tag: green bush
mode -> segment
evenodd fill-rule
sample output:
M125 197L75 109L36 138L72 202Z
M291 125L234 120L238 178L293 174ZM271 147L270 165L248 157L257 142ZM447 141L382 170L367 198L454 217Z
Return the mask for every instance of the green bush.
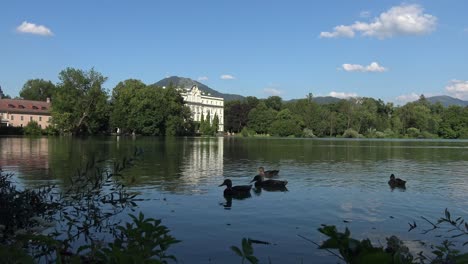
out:
M411 127L407 129L407 136L413 138L417 138L419 137L421 133L419 129L412 127Z
M40 135L42 134L42 130L38 123L35 121L30 121L24 128L24 134L27 135Z
M308 128L304 128L302 134L303 137L308 138L316 138L316 136L313 132L313 130Z
M363 137L361 133L360 135L356 130L349 128L351 129L348 129L343 133L343 137L346 138L359 138Z

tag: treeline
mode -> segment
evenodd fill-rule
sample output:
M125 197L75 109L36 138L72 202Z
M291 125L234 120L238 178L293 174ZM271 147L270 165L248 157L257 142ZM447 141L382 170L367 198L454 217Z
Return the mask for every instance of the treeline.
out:
M444 107L439 103L433 104L427 101L423 94L417 101L408 103L403 106L398 106L371 98L354 98L326 104L315 103L310 93L305 99L295 100L285 103L279 96L272 96L266 99L258 99L254 97L248 97L243 101L233 101L225 103L225 129L230 132L239 133L245 136L260 135L307 137L357 137L380 138L444 138L449 139L468 138L468 107L452 106Z
M52 98L51 112L53 128L62 134L86 135L107 134L118 131L123 134L134 134L161 136L170 135L177 136L194 134L197 124L192 121L190 109L184 105L183 99L177 90L171 85L165 88L145 84L138 80L131 79L120 82L113 89L111 93L102 87L107 78L93 69L87 71L71 68L67 68L59 73L59 83L55 84L49 81L38 79L28 80L20 92L20 97L24 99L45 101L47 97Z
M317 104L310 93L306 98L285 102L279 96L272 96L266 99L259 99L255 97L248 97L244 100L229 101L225 103L224 116L224 128L226 132L240 133L245 136L262 135L305 137L358 137L381 138L445 138L449 139L468 138L468 107L453 106L443 107L440 103L434 104L427 101L423 95L417 101L398 106L371 98L354 98L326 104ZM92 135L99 134L107 134L118 131L123 134L133 133L142 135L171 136L193 135L197 132L208 135L214 135L220 122L218 117L202 117L202 122L194 122L188 107L184 105L183 99L174 86L170 85L165 89L152 85L147 85L138 80L130 79L118 83L111 93L103 88L106 77L93 69L86 71L72 68L68 68L59 73L59 83L55 84L41 79L28 80L20 92L20 97L24 99L45 101L47 97L52 98L52 120L54 127L59 133L84 134Z

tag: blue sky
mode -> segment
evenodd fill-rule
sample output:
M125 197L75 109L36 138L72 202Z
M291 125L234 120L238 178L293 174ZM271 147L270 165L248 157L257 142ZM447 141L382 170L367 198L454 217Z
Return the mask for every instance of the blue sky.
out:
M27 79L40 78L58 82L58 73L67 67L72 67L87 70L93 67L109 79L104 86L110 90L119 82L129 78L139 79L149 85L165 77L175 75L198 80L221 92L255 96L262 98L277 94L285 99L302 98L310 92L317 96L333 95L338 97L353 96L373 97L392 102L403 103L420 95L450 95L468 101L468 1L372 1L368 0L316 1L254 1L250 0L224 1L111 1L1 1L0 9L0 85L6 94L16 97Z

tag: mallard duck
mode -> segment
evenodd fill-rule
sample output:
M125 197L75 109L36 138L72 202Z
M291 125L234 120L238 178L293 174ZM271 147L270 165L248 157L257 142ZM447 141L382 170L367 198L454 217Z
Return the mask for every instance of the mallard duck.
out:
M259 175L263 176L264 177L273 177L278 175L279 171L280 170L269 170L265 171L263 166L258 168Z
M393 174L391 174L390 179L388 182L389 186L393 188L397 187L401 188L405 188L406 181L403 180L399 178L395 178L395 175Z
M227 196L236 195L243 195L250 194L250 191L252 187L252 185L248 185L232 186L232 181L229 179L225 179L224 182L218 187L225 186L226 186L226 189L224 191L224 195L229 195Z
M287 185L288 181L272 180L265 180L263 179L264 177L260 175L256 175L251 182L255 182L255 187L273 187L283 188Z

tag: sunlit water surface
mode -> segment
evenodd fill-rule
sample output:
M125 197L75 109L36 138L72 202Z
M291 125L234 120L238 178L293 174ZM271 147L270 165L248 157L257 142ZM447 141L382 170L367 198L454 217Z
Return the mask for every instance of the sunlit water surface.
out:
M395 234L417 251L421 249L417 240L439 243L442 238L436 237L437 233L421 234L422 230L431 226L419 217L422 216L436 221L447 207L455 215L468 219L468 141L372 140L209 138L181 138L171 139L149 138L120 138L112 137L85 139L59 138L0 138L0 167L15 174L19 185L35 186L49 182L60 183L92 157L117 160L130 155L137 146L145 151L133 167L125 172L135 182L129 186L145 199L138 207L146 216L161 219L175 237L183 242L173 246L170 252L176 255L180 263L240 263L240 259L229 248L233 245L240 246L243 237L270 242L271 245L254 245L255 254L262 262L283 263L337 263L338 259L297 235L303 236L318 243L326 238L316 230L322 224L334 224L341 230L348 226L355 238L369 237L377 245L385 245L385 237ZM250 198L228 202L222 195L223 188L218 186L226 178L232 179L234 185L249 184L259 166L281 170L278 179L288 180L288 192L253 192ZM406 190L390 189L387 182L391 173L408 181ZM415 221L419 228L408 233L409 223Z

